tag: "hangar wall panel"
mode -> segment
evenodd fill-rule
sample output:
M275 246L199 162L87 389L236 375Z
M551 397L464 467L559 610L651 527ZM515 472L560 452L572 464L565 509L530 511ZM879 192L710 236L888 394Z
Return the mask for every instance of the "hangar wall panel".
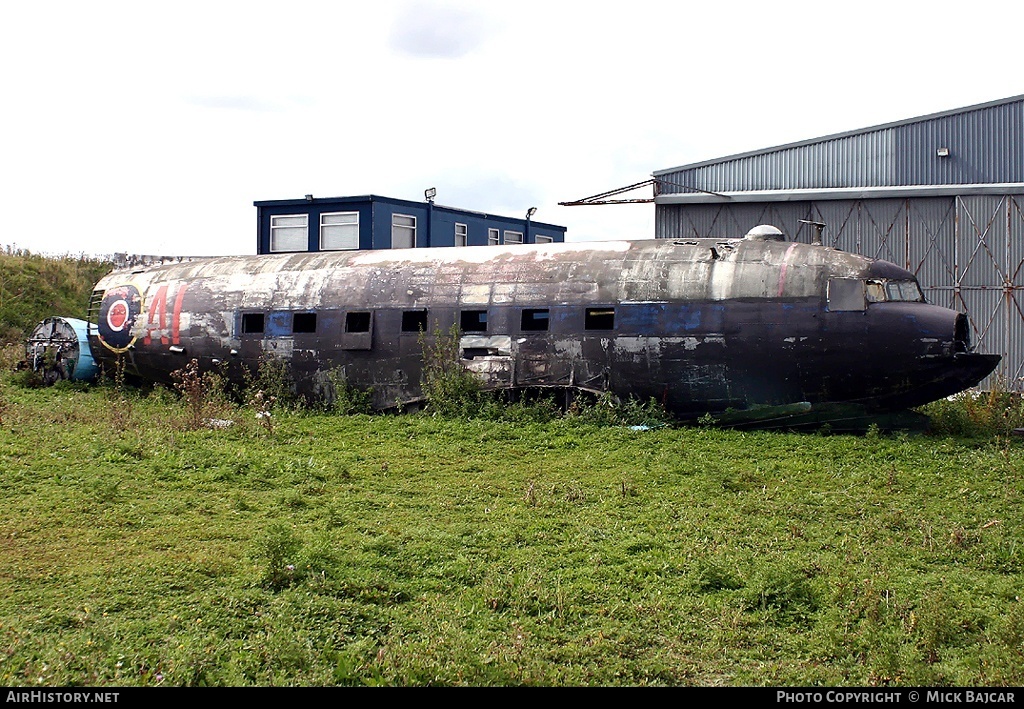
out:
M686 192L689 187L714 192L899 186L1015 183L1024 182L1024 95L988 103L761 150L655 171L663 194Z

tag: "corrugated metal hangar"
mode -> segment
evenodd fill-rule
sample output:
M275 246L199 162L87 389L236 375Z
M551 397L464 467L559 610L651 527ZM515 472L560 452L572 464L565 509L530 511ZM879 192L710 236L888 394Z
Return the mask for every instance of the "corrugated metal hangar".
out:
M1003 355L1002 364L984 384L1024 391L1024 99L1023 95L958 109L653 172L656 236L663 238L730 237L745 234L753 225L772 224L797 241L813 241L819 228L824 245L891 261L916 273L928 301L967 313L978 351Z

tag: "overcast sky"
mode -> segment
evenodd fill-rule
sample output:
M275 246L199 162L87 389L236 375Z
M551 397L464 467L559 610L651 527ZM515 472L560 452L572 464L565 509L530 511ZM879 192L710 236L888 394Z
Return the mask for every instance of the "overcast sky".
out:
M513 216L537 206L535 220L567 226L567 241L654 237L653 204L563 207L559 204L646 180L657 170L1024 94L1021 46L1024 4L1018 0L951 3L861 0L855 3L632 0L620 3L519 0L513 3L446 0L177 2L11 2L0 3L0 89L4 108L0 122L0 245L41 253L207 255L256 253L256 200L375 194L420 201L426 188L436 187L438 204Z

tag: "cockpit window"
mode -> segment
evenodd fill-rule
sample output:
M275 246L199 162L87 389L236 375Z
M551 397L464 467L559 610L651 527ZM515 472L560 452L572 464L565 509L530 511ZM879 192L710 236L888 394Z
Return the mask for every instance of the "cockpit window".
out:
M856 279L838 278L829 279L827 296L828 300L828 310L833 312L846 311L864 311L866 307L866 286L865 281Z
M885 285L880 281L869 280L866 284L866 298L869 303L882 302L886 301L885 290Z
M924 297L916 280L868 280L866 284L866 295L869 303L882 302L924 302Z
M903 301L916 302L923 301L923 297L918 284L914 281L905 280L907 281L889 281L886 288L889 301Z

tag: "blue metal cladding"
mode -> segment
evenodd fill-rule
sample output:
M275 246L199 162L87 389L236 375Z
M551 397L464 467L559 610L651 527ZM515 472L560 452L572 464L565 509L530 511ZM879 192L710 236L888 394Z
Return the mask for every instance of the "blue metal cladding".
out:
M654 176L663 181L659 191L663 194L687 192L684 186L713 192L927 185L946 185L1024 182L1024 95L999 101L773 148L655 172Z
M1024 181L1024 97L1010 103L979 110L968 111L908 124L897 130L897 144L896 185L1008 183ZM937 152L942 147L949 151L948 157L938 157Z
M455 245L456 224L466 226L467 245L488 245L489 229L496 229L503 237L506 232L515 232L523 235L525 243L536 243L538 236L548 237L552 242L565 242L566 227L527 219L526 217L508 217L454 208L427 202L417 202L373 195L362 196L260 201L253 203L257 208L257 254L270 254L271 216L305 215L307 219L307 251L320 251L320 218L322 214L341 212L359 212L359 250L392 248L392 218L396 214L415 218L415 247L451 247Z

